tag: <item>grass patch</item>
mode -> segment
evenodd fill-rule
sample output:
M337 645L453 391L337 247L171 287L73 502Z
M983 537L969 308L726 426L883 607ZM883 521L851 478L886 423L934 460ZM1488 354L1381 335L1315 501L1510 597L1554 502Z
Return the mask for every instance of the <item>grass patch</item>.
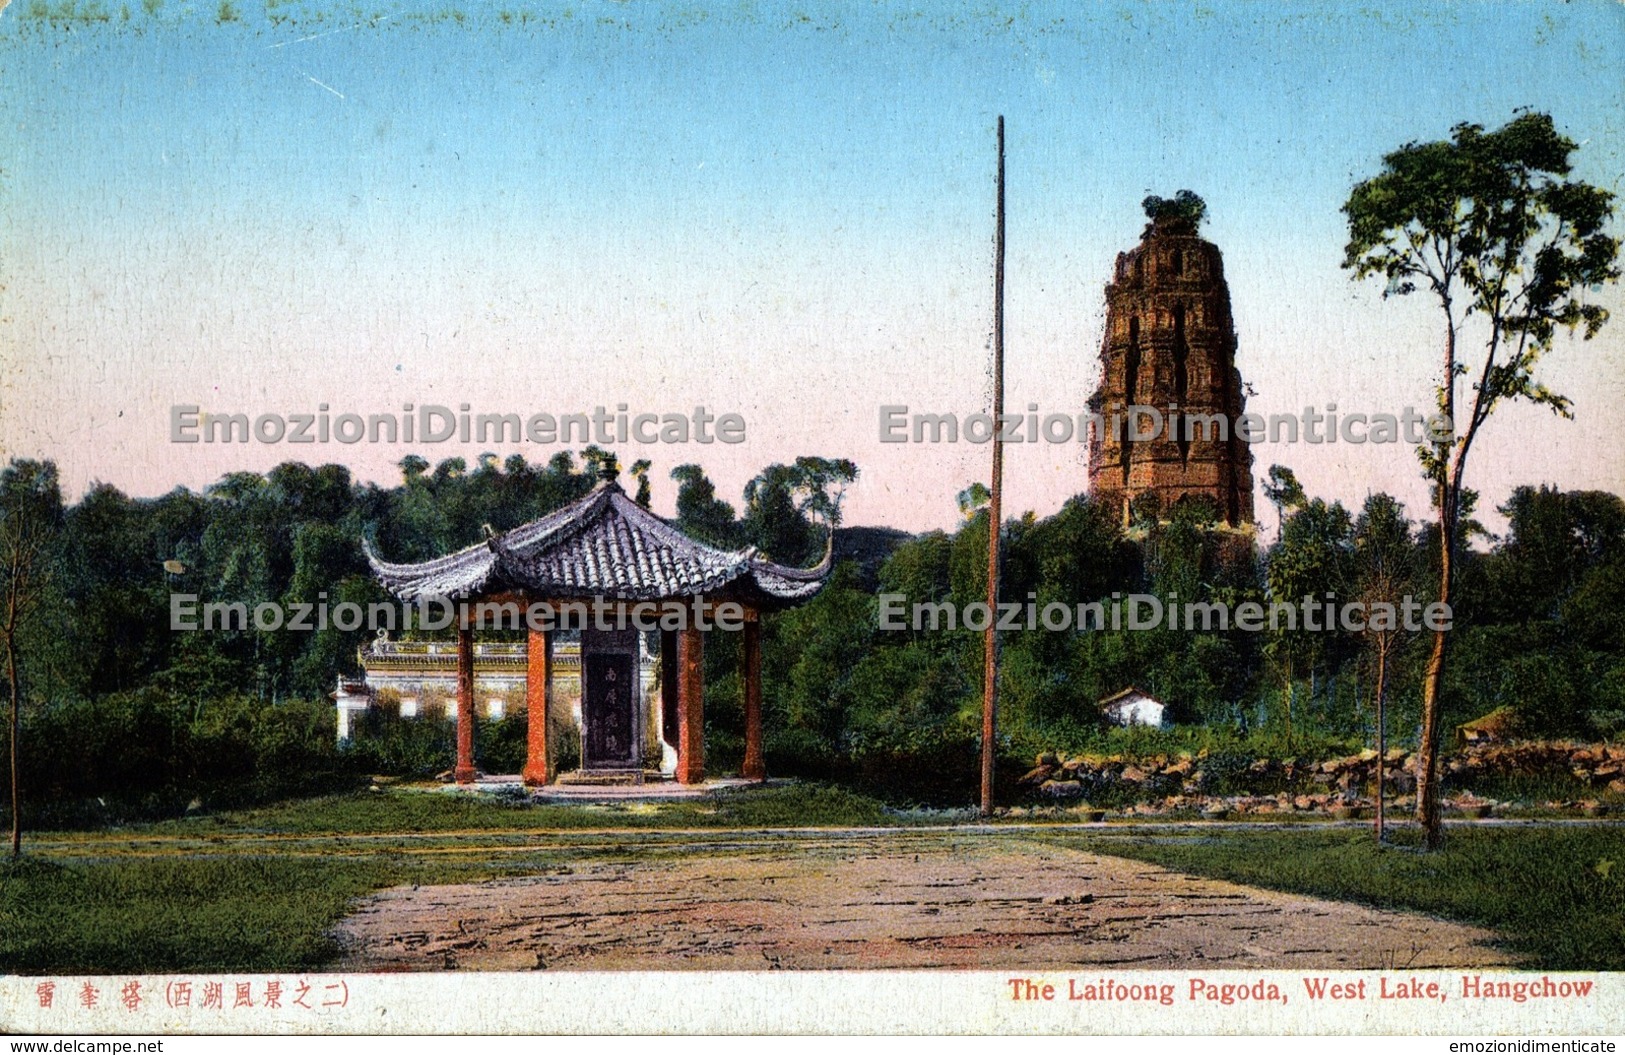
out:
M77 862L57 862L30 858L0 866L0 970L28 972L120 973L216 969L262 971L311 968L329 960L338 952L323 932L351 900L377 887L383 875L377 867L349 861L283 860L261 857L216 857Z
M716 814L710 818L716 824L729 827L757 827L894 826L903 823L900 817L887 809L877 800L839 786L815 784L795 784L779 788L728 792L719 797Z
M222 852L207 856L186 854L68 859L25 858L0 864L0 973L141 973L220 970L267 972L316 969L331 962L341 952L328 933L358 897L402 883L449 883L567 870L566 861L596 856L592 851L558 854L539 848L521 854L475 855L465 858L382 852L373 855L284 857L268 854Z
M1590 799L1606 799L1610 797L1600 788L1594 789L1568 772L1544 772L1503 774L1495 773L1474 774L1458 781L1463 789L1481 797L1501 802L1509 802L1534 806L1552 802L1572 802Z
M273 806L162 822L125 831L147 834L201 836L247 832L302 834L475 831L507 829L582 829L611 828L635 830L689 828L864 826L901 823L876 800L832 785L795 783L747 790L726 791L707 798L588 804L552 804L495 796L460 794L414 789L391 789L381 793L361 792L292 801Z
M0 863L0 971L118 973L197 970L284 971L320 968L340 953L327 933L358 897L396 884L459 882L570 869L592 859L656 860L708 840L661 832L890 825L901 829L946 819L929 811L890 813L877 800L831 785L791 784L698 799L591 806L551 805L412 790L330 796L238 812L97 832L39 836L50 845L16 863ZM1625 829L1610 825L1452 828L1445 851L1429 855L1394 846L1378 853L1365 832L1306 825L1284 830L1043 831L1008 836L1149 861L1188 872L1296 893L1433 914L1487 926L1539 968L1621 971L1625 961Z
M1531 958L1531 966L1555 970L1623 970L1625 962L1625 831L1613 825L1546 827L1464 827L1450 829L1444 850L1430 855L1402 845L1378 850L1367 832L1310 829L1087 836L1043 835L1042 840L1149 862L1190 873L1272 889L1388 908L1413 910L1488 927L1500 934L1508 947Z
M614 837L552 849L528 836L477 833L602 829L653 834L679 828L733 829L897 824L877 801L833 786L793 784L690 800L599 805L543 805L519 800L407 790L335 795L258 808L88 833L47 833L29 838L52 843L51 855L0 863L0 972L120 973L195 970L279 971L312 969L332 961L339 952L328 932L358 897L401 883L461 882L554 870L603 854L643 860L681 849L663 845L629 847ZM446 834L442 838L344 842L343 835Z

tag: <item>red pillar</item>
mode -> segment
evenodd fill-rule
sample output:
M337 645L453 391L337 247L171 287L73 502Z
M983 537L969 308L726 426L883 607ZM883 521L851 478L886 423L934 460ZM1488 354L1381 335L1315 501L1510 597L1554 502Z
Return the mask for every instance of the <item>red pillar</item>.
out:
M742 633L745 734L745 751L741 774L747 779L761 781L767 779L762 745L761 654L760 623L757 613L753 611L747 614Z
M679 632L678 680L679 732L677 781L686 784L703 783L705 777L703 731L703 639L699 630L691 627Z
M523 773L524 784L538 786L547 784L552 777L550 756L548 750L548 721L551 708L552 686L552 633L531 628L528 634L526 693L528 714L527 757Z
M459 625L457 645L457 759L453 776L458 784L472 784L476 775L474 764L474 688L473 633L466 620Z

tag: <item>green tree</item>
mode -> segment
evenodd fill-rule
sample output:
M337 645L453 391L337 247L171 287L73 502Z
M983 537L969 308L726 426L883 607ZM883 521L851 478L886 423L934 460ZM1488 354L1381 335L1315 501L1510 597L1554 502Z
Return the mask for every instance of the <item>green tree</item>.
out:
M1328 504L1319 498L1308 501L1301 510L1287 520L1281 538L1269 554L1267 573L1270 602L1297 606L1307 625L1309 613L1303 610L1304 601L1309 601L1319 624L1323 602L1331 595L1343 595L1350 576L1353 543L1351 518L1341 503ZM1339 637L1339 628L1323 626L1311 631L1306 624L1290 625L1284 618L1274 623L1265 651L1282 676L1286 739L1289 749L1293 739L1294 682L1301 662L1313 673L1321 661L1336 654Z
M406 456L397 464L402 471L404 481L408 483L421 476L429 467L429 463L420 456L414 454Z
M285 611L299 604L335 606L346 601L363 605L388 598L365 568L352 534L338 527L318 521L306 521L295 528L293 572L287 591L280 599ZM307 698L319 698L332 688L332 674L354 662L355 649L366 636L364 630L341 631L329 621L312 632L275 631L277 652L283 659L288 687L295 695Z
M962 517L968 519L974 516L977 511L987 506L991 501L991 493L985 484L976 481L956 494L956 504Z
M1544 486L1516 488L1500 510L1509 522L1508 534L1491 561L1492 587L1497 621L1524 623L1531 620L1557 618L1563 604L1594 567L1613 556L1625 554L1625 501L1604 492L1564 492Z
M1407 144L1384 157L1381 173L1356 185L1344 207L1350 235L1343 264L1358 279L1376 275L1386 280L1385 295L1405 295L1424 288L1436 298L1444 321L1443 363L1436 391L1438 407L1451 424L1418 452L1434 488L1439 527L1439 602L1451 603L1458 515L1469 454L1481 427L1499 404L1524 399L1569 417L1569 401L1536 380L1534 369L1561 329L1593 338L1607 319L1606 310L1585 300L1586 291L1617 280L1619 240L1606 232L1613 213L1612 193L1569 177L1575 142L1557 132L1550 115L1525 111L1493 133L1472 122L1456 125L1449 140ZM1435 632L1423 685L1423 728L1418 757L1417 811L1431 849L1442 842L1437 775L1441 722L1440 709L1449 631ZM1483 358L1473 380L1465 417L1458 414L1457 381L1470 373L1460 344L1469 337L1481 343Z
M732 548L738 544L739 531L733 506L717 497L714 485L698 464L684 464L674 468L669 476L680 485L676 502L678 527L690 536L718 547Z
M1305 491L1292 470L1288 467L1280 465L1271 465L1263 485L1263 490L1266 498L1276 509L1278 517L1277 539L1284 533L1285 513L1302 507L1306 500Z
M50 461L14 460L0 475L0 571L5 575L4 592L0 597L0 642L5 648L5 669L9 698L9 747L11 835L11 857L20 857L22 822L21 799L21 687L19 681L19 634L37 611L46 584L52 572L50 547L62 520L62 504L56 468Z
M772 559L785 564L802 565L816 560L828 535L818 527L820 521L831 533L841 520L840 508L846 487L856 479L858 469L850 460L800 456L792 465L774 464L765 468L745 486L743 528L747 536Z
M651 487L648 474L653 464L647 459L639 459L631 465L629 472L637 482L637 488L634 501L640 506L648 509L652 498Z
M940 602L948 598L950 590L950 560L953 547L953 539L942 531L931 531L907 540L898 546L881 567L879 574L878 594L901 596L906 612L911 613L915 604ZM910 622L909 636L911 640L919 639L924 632L914 632L911 617L905 616Z
M1194 228L1200 225L1206 215L1206 204L1200 196L1189 190L1181 189L1171 199L1153 195L1147 196L1141 203L1147 217L1154 221L1173 221L1185 223Z
M1366 620L1363 633L1375 663L1374 716L1377 749L1375 838L1380 845L1385 839L1385 772L1387 745L1387 688L1390 663L1404 634L1402 620L1388 621L1372 613L1382 611L1375 606L1387 606L1390 612L1398 608L1414 583L1414 554L1410 524L1400 503L1385 493L1369 495L1354 526L1355 574L1360 603L1365 606Z
M177 548L157 549L170 541L153 537L151 505L128 498L109 484L94 485L65 516L63 546L64 558L59 585L73 612L72 630L68 635L80 657L66 679L78 692L122 691L135 687L159 667L172 637L167 628L165 589L176 576L163 572L161 560L177 557Z

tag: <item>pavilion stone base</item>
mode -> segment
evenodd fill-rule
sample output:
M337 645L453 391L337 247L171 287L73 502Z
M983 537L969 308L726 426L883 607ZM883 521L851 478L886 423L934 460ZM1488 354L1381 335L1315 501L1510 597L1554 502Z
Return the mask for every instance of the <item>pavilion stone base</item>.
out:
M638 785L646 783L657 783L667 778L658 771L648 771L640 769L596 769L592 770L578 770L562 773L556 778L559 785L596 786Z
M527 787L519 774L497 775L481 774L476 783L461 785L449 782L438 790L449 794L468 795L509 795L523 789L532 801L562 803L618 803L705 799L721 792L742 793L785 784L784 780L759 781L741 777L709 777L702 783L682 784L669 777L657 777L651 773L643 784L571 783L559 780L542 787Z
M576 784L554 783L542 788L531 789L531 797L537 801L587 803L646 802L706 799L720 792L745 793L770 786L773 782L754 781L740 777L713 777L696 784L682 784L668 778L636 785Z

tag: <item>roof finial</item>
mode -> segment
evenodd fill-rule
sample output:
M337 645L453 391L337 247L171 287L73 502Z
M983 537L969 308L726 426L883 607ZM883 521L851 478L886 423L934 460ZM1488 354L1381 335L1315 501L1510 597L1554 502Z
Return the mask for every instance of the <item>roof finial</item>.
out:
M618 478L619 470L618 461L612 453L605 453L598 461L597 473L600 480L606 483L613 482Z

